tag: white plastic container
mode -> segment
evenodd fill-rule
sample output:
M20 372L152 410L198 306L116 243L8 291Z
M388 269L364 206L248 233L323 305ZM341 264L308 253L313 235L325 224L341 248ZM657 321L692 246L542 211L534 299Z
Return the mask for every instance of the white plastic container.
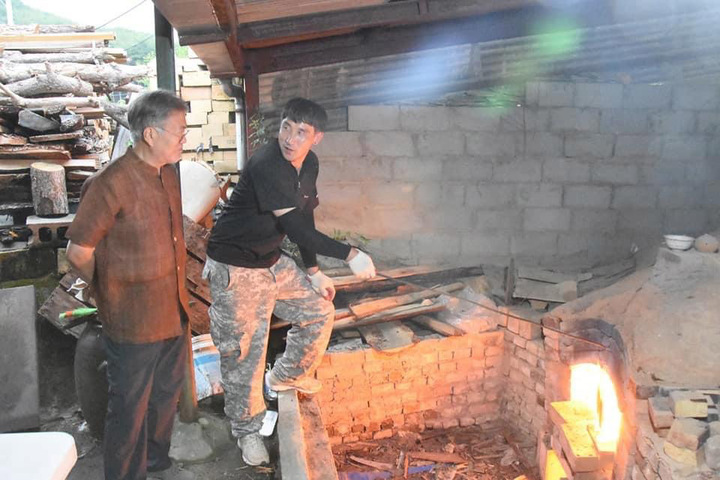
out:
M692 246L694 241L694 237L683 235L664 235L665 242L668 247L673 250L688 250Z
M195 373L195 380L197 397L198 401L213 395L223 393L223 389L221 383L220 358L219 352L213 343L210 334L204 334L192 337L193 362Z
M183 214L198 223L209 213L216 204L221 195L220 184L218 177L211 167L204 162L183 160L179 163L181 183L182 205Z

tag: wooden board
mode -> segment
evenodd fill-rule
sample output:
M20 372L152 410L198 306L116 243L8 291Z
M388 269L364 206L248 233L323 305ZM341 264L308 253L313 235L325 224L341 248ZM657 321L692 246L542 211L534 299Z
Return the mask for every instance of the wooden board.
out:
M445 336L462 336L467 332L455 326L434 318L428 315L420 315L412 318L412 321L422 326Z
M515 283L513 294L513 298L519 298L540 300L563 303L577 298L577 282L573 281L567 281L556 284L536 281L523 278L518 278Z
M36 34L0 34L0 44L3 44L6 49L15 49L19 44L28 43L40 43L45 44L55 42L101 42L115 40L115 34L110 32L81 32L77 33Z
M393 322L380 323L357 328L364 340L374 349L389 352L401 350L413 345L415 337L414 332L400 321L391 321Z
M202 272L204 267L203 263L192 256L188 254L186 264L186 285L189 291L202 298L208 303L212 302L208 283L202 279Z
M189 302L190 312L190 326L192 331L196 334L205 334L210 332L210 322L208 314L208 307L210 306L201 299L190 292L190 298Z
M79 138L83 136L83 131L81 130L74 131L65 133L42 135L37 135L29 137L30 142L36 143L51 142L58 141L71 140Z
M371 325L377 323L399 320L413 317L424 314L433 313L445 309L445 305L435 302L431 302L426 300L427 304L416 304L401 306L394 309L388 310L366 318L361 320L357 320L354 315L334 322L333 330L339 330L345 328L350 328Z
M31 164L36 162L39 159L4 158L0 158L0 172L13 172L27 170L29 171ZM94 170L98 168L97 161L92 159L58 159L46 158L41 161L48 163L59 164L66 168L79 168L92 169Z
M198 259L204 262L206 257L207 242L208 242L210 234L210 230L196 223L186 216L183 216L183 225L185 242L188 252Z
M457 282L452 284L436 288L432 290L427 289L409 293L403 295L391 296L367 301L357 302L350 304L349 308L354 315L359 319L365 318L381 311L391 309L391 308L416 302L423 299L436 297L442 294L462 289L465 285L461 282Z
M576 281L576 282L588 280L594 275L591 273L562 273L536 267L522 266L517 267L517 277L549 283L560 283L566 281Z
M31 145L24 145L20 146L5 146L0 148L0 160L11 159L31 159L35 161L48 159L67 160L71 158L70 152L66 150L54 147Z
M415 282L420 280L427 281L433 280L436 283L449 279L453 279L478 275L482 275L482 267L478 266L451 268L440 266L418 266L414 267L405 267L387 270L383 270L378 272L393 278L404 279ZM333 279L337 292L351 292L378 289L383 289L389 286L396 286L399 282L393 282L378 275L371 279L365 280L359 279L353 276L334 277Z
M0 134L0 145L25 145L27 142L27 138L23 136L19 135L9 134Z
M67 330L63 329L65 321L58 318L60 313L88 306L78 300L70 294L66 292L64 288L61 286L55 289L39 310L37 313L43 317L62 332L73 336L79 338L86 325L84 324L79 325Z

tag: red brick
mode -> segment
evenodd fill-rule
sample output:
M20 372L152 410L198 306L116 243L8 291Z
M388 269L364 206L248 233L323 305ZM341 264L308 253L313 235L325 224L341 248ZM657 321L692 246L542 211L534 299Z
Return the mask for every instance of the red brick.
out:
M442 372L448 372L455 371L457 370L457 366L455 362L448 362L444 363L440 363L438 366L439 371Z
M444 397L441 397L436 400L436 404L437 408L442 409L448 408L452 406L452 397L448 396Z
M438 429L438 430L443 428L443 424L442 420L436 419L432 420L426 420L425 423L426 428L431 429Z
M387 409L398 407L402 406L402 398L396 394L391 395L383 397L382 402L383 406Z
M417 403L412 403L404 404L403 407L403 412L404 414L408 414L417 412L421 411L420 405L421 406L420 402L415 402Z
M384 383L380 384L371 386L371 391L373 396L384 395L389 394L394 391L394 384L390 383Z
M467 383L463 383L461 384L453 385L452 387L452 391L453 395L455 395L468 392L470 389L470 385Z
M502 355L504 351L504 347L493 346L489 346L484 348L484 355L487 357L491 357L500 356Z
M467 398L468 402L473 403L475 403L484 402L487 396L487 392L472 392L474 393L469 393L467 394Z
M401 371L393 371L388 374L388 379L390 382L397 383L402 381L405 377Z
M459 419L459 423L461 427L471 426L475 424L475 419L471 417L462 417Z
M331 436L333 437L329 437L329 442L331 446L336 446L342 444L342 437L338 436Z
M436 406L436 400L434 399L425 399L427 400L422 400L419 402L420 410L425 410L434 409Z
M368 381L371 386L374 386L380 384L389 383L388 376L386 373L377 373L369 375L368 377Z
M438 358L440 362L448 361L453 359L453 354L454 354L453 350L448 350L444 351L440 351L438 354Z
M453 358L455 359L466 358L470 358L472 353L471 348L464 348L462 349L458 349L454 351Z
M335 377L335 370L331 367L322 365L316 370L315 375L318 380L322 380L331 379Z
M426 353L421 355L417 355L415 358L418 365L422 365L435 364L438 362L439 356L437 352L433 352L431 353Z
M427 365L422 367L422 374L425 375L431 375L435 374L439 371L438 366L437 364L430 364L432 365Z
M403 404L410 403L414 403L418 401L418 394L415 392L410 391L401 395L401 401Z
M467 395L463 394L459 394L461 395L454 395L451 397L453 405L463 405L468 403L467 399Z
M443 420L442 425L444 429L454 428L459 426L459 420L456 418L449 418L451 419Z
M405 416L402 414L397 414L392 416L393 425L396 427L400 427L404 425L405 423Z
M342 440L344 444L351 444L356 442L360 440L360 437L356 435L350 435L348 436L344 436L343 435Z
M455 372L453 373L449 373L444 377L445 382L450 384L461 383L467 383L467 374L463 372Z

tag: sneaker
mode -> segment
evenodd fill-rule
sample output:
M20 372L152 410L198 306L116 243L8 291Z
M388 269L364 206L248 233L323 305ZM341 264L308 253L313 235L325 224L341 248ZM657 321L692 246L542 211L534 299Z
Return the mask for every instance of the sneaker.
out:
M269 371L264 374L263 391L264 395L267 400L272 401L277 400L278 396L277 392L272 389L269 382L269 377L270 373Z
M247 465L256 466L269 463L269 455L261 436L257 433L253 433L240 438L237 443L242 452L242 459Z
M293 389L305 394L314 394L320 391L322 387L322 384L319 380L306 376L296 379L292 381L284 382L277 380L272 371L265 376L265 383L269 390L273 392L277 392L285 391ZM278 395L275 393L275 399Z

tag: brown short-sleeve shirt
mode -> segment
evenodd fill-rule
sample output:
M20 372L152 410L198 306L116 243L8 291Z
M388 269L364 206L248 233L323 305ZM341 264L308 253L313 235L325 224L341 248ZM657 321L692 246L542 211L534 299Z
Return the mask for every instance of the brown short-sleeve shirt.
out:
M67 233L67 237L75 244L95 248L95 269L93 285L105 334L115 341L130 343L149 343L174 337L183 334L182 313L189 313L188 294L184 284L185 274L186 249L184 239L179 178L173 166L167 164L160 171L143 161L131 150L85 182L77 214Z

